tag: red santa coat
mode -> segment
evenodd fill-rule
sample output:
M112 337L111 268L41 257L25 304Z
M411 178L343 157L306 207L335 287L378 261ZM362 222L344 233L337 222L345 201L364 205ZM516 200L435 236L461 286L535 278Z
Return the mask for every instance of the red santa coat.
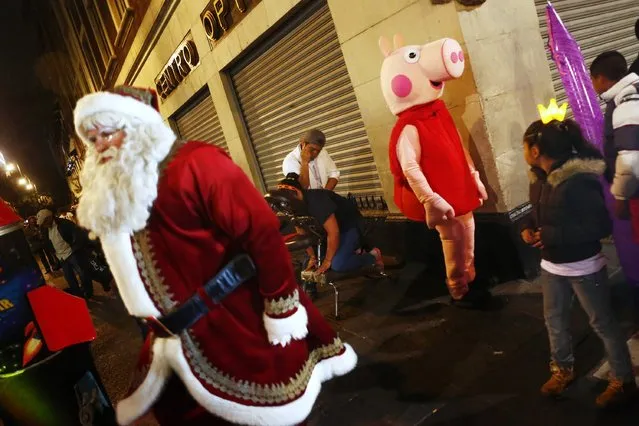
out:
M208 412L233 423L253 425L292 425L302 422L309 414L323 381L352 370L356 363L356 356L351 347L342 343L296 282L289 254L279 232L279 223L261 195L241 170L218 148L200 142L189 142L175 147L165 162L158 186L158 194L146 227L132 237L132 247L144 288L158 312L165 314L188 299L229 260L240 253L249 253L257 266L257 278L242 285L189 330L172 339L157 339L153 344L153 356L162 358L158 367L151 365L151 374L162 377L162 384L174 370L192 397ZM127 400L117 416L124 422L136 417L155 400L160 391L155 384L146 383ZM292 338L284 347L273 342L285 342Z
M410 108L398 114L398 119L392 131L389 148L390 167L395 179L394 190L394 201L405 216L412 220L425 222L424 208L407 182L397 156L397 145L402 131L406 125L415 126L418 132L421 149L420 166L431 188L452 206L457 216L462 216L480 207L480 195L470 169L459 135L452 118L443 101L436 101Z

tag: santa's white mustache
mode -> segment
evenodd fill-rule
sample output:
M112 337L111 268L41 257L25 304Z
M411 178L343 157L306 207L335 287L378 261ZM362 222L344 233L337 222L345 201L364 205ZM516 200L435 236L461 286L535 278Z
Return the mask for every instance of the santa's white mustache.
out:
M112 146L107 149L107 150L102 152L98 154L98 160L100 161L104 159L110 159L115 158L118 154L119 151L117 147L113 146Z

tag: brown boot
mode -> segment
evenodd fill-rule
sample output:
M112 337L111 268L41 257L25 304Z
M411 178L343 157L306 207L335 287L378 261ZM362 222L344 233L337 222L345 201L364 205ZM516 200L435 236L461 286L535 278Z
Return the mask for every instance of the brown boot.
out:
M565 390L575 379L574 368L560 368L553 363L551 363L551 370L552 376L541 388L541 395L549 397L555 397L561 395Z
M637 386L634 380L626 382L616 379L610 379L607 389L596 398L596 404L598 408L608 408L614 406L622 405L629 402L638 395L638 391Z

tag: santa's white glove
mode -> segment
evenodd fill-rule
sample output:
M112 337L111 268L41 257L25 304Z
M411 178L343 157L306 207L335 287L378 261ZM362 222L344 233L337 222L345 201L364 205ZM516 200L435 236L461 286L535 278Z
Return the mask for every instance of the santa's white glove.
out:
M488 199L487 191L484 184L482 182L479 175L479 172L475 170L471 173L475 181L477 189L478 189L480 195L480 199L482 202Z
M444 223L454 218L455 214L454 210L450 204L440 196L435 193L424 203L426 221L427 225L430 229L434 229L435 227Z

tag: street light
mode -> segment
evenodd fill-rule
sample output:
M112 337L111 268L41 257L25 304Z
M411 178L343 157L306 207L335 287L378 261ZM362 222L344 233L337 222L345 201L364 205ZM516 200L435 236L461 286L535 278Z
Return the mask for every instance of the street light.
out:
M34 185L30 183L28 183L25 187L26 190L30 191L34 189Z
M12 163L7 163L5 169L7 173L8 174L9 174L16 170L16 165Z
M24 186L28 184L26 183L28 183L26 178L22 177L18 179L18 184Z

